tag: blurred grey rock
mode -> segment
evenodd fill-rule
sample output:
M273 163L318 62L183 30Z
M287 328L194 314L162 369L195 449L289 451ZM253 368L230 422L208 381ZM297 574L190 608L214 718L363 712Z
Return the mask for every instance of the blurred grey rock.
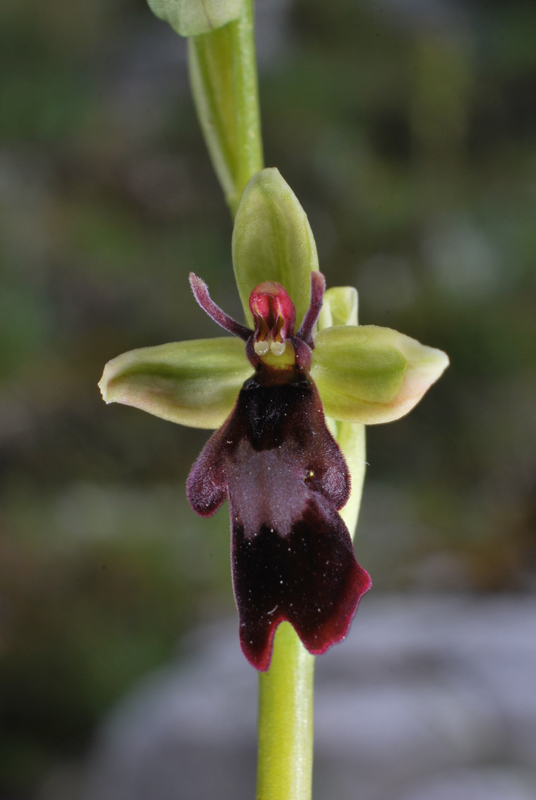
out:
M315 800L526 800L536 796L536 600L532 597L395 597L382 595L364 599L347 641L318 659L315 719ZM256 703L256 675L239 652L235 621L199 631L190 641L190 655L176 667L171 666L148 679L123 701L104 729L90 761L81 800L251 800L255 797Z

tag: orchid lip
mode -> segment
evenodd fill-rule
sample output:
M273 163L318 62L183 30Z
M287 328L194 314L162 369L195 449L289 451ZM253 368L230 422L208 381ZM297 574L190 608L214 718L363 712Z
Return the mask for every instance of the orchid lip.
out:
M338 511L347 501L350 488L349 471L339 447L327 428L320 399L314 383L297 367L276 383L273 373L262 369L244 384L233 411L225 423L211 438L193 466L187 482L187 494L193 509L202 516L211 516L225 500L229 499L232 533L232 560L233 582L240 621L240 639L244 654L253 666L262 671L269 668L275 630L284 619L291 623L308 651L318 655L346 636L360 598L371 587L369 575L356 562L349 533Z

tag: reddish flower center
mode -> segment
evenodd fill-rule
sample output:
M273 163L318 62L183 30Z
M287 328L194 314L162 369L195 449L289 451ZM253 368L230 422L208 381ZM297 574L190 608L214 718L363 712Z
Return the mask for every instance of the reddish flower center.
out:
M266 355L270 351L277 356L284 354L286 340L293 335L296 317L295 307L285 289L281 284L271 281L267 281L258 285L251 293L249 304L255 321L254 344L254 349L258 356Z

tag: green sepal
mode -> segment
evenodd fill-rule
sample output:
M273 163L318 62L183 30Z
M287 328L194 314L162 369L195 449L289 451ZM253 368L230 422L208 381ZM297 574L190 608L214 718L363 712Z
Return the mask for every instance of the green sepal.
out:
M262 281L275 281L283 285L289 294L296 308L296 322L298 328L309 306L311 289L310 272L318 269L318 258L314 238L306 215L298 200L277 169L267 168L253 176L244 190L237 212L233 234L233 262L237 284L248 324L253 327L253 319L249 309L249 298L253 289Z
M169 23L174 30L182 36L187 37L211 32L238 18L242 8L243 0L148 0L149 7L157 17Z
M321 330L328 327L346 325L358 326L358 295L357 290L353 287L332 287L325 292L323 304L318 321L318 329Z
M446 354L441 351L422 345L415 340L391 329L374 326L341 326L324 329L315 338L315 347L311 374L318 387L324 406L326 414L338 420L371 424L393 421L408 413L419 401L428 389L440 376L449 363Z
M135 407L167 420L191 427L213 429L220 427L231 411L240 389L253 370L245 355L243 342L236 338L220 338L188 341L138 349L125 353L107 363L99 385L105 403L117 402Z

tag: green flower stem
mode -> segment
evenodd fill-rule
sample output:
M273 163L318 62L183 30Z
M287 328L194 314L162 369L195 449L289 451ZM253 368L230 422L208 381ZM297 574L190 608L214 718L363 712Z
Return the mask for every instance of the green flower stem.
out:
M267 672L260 674L259 691L259 712L258 719L259 747L256 800L310 800L312 787L314 658L305 650L290 623L283 622L276 631L271 667Z
M189 62L191 86L198 115L209 152L227 202L234 218L243 189L253 175L263 169L262 141L261 137L253 11L253 0L244 0L242 11L238 19L209 33L189 38Z
M239 19L209 33L189 38L189 61L192 89L198 115L211 158L233 218L236 213L243 190L252 176L263 168L253 20L253 0L245 0ZM290 624L286 622L281 624L276 632L270 669L259 676L258 748L257 800L310 800L312 788L313 736L314 658L305 649ZM359 509L365 466L364 443L364 426L351 423L336 423L336 435L348 462L352 476L352 495L342 514L350 531L354 531Z

